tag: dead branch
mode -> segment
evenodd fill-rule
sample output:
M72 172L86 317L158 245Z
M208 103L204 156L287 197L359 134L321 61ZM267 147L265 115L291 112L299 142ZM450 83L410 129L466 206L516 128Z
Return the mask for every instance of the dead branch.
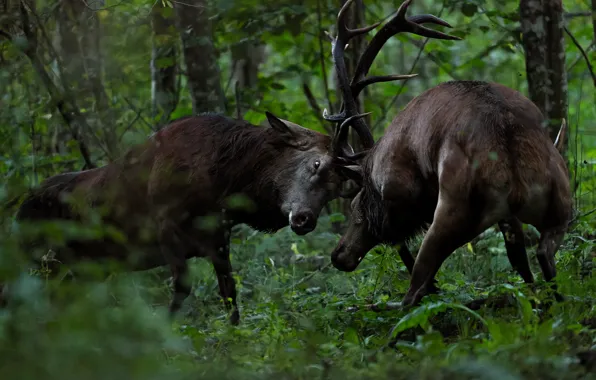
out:
M585 58L581 55L575 59L571 64L570 63L566 69L568 71L569 71L574 67L581 61ZM592 50L596 45L596 41L592 41L589 46L585 49L586 54Z
M594 86L596 87L596 76L594 72L591 64L586 52L582 47L577 40L572 34L567 27L564 27L564 29L567 34L571 39L574 44L578 49L584 58L586 62L587 66L592 78Z
M236 111L236 118L240 120L242 119L242 111L241 102L239 81L237 80L235 83L235 91Z
M321 124L327 133L330 135L334 132L332 126L320 119L320 117L323 113L315 97L307 83L303 82L302 88L305 96L317 119L321 121Z
M454 80L460 80L460 78L454 73L444 66L444 65L439 58L435 56L432 52L425 52L425 53L430 60L438 67L444 71ZM422 49L423 51L423 43L408 36L405 37L415 46Z
M322 16L321 8L321 4L320 0L317 0L317 13L318 33L319 53L319 57L323 78L323 84L325 95L328 105L328 110L332 113L334 113L333 106L330 95L328 84L327 72L325 62L324 48L323 39ZM321 113L318 114L321 115Z

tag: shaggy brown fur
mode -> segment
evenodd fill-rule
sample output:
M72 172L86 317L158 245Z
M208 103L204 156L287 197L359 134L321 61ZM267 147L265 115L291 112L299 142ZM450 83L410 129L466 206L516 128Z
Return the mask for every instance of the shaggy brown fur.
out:
M147 142L133 148L118 160L101 168L57 175L46 180L25 199L17 215L19 222L46 220L86 220L90 212L100 212L104 222L120 229L128 239L124 244L108 237L97 240L69 240L67 246L58 250L57 259L66 265L85 260L101 261L111 259L126 264L127 270L141 270L170 264L174 279L175 295L169 308L174 313L191 291L186 278L187 270L186 259L197 256L211 258L217 275L221 294L224 299L232 298L232 322L237 323L239 318L236 302L236 294L229 258L229 235L233 224L245 223L264 231L275 231L289 224L296 233L304 234L314 230L318 215L326 203L338 195L342 180L335 172L332 157L328 154L331 138L267 114L271 128L260 128L245 122L214 114L181 118L153 135ZM241 195L252 202L241 209L230 206L230 196ZM216 224L208 228L201 224L201 217L215 216ZM72 204L68 202L69 198L79 201Z
M412 275L411 285L404 299L406 305L415 304L432 289L435 275L445 259L458 247L466 243L492 225L498 223L505 237L509 261L526 282L534 282L523 241L522 223L533 224L541 233L537 254L545 279L550 282L556 275L554 256L562 240L572 216L572 203L567 169L563 158L542 126L543 116L536 106L520 93L499 84L474 81L455 81L445 83L428 90L411 101L393 121L382 138L374 146L364 160L360 174L353 172L352 177L361 177L362 189L353 202L353 214L347 231L332 254L333 264L340 270L351 271L356 268L369 250L379 243L399 243L410 237L429 222L431 226L426 234L414 265L408 267Z

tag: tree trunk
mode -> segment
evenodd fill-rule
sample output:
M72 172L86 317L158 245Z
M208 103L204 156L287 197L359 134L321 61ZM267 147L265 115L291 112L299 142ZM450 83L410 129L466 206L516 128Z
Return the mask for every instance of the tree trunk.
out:
M563 9L561 0L520 0L521 27L523 36L522 41L525 50L526 68L530 99L540 108L547 120L547 127L553 142L561 126L561 119L567 119L567 82L565 66L564 29Z
M152 45L151 72L152 85L151 89L152 107L152 118L158 123L158 128L169 120L171 113L175 110L178 101L176 77L177 73L177 36L174 23L173 9L158 3L153 7L152 14Z
M193 110L195 114L202 112L218 112L225 113L226 109L225 97L221 83L221 76L217 61L216 51L213 41L211 23L208 16L208 0L189 0L183 3L175 2L174 7L176 12L177 24L181 38L188 82L192 100Z
M259 43L254 41L246 41L232 46L231 51L232 64L234 69L232 77L234 82L237 83L236 89L238 90L237 98L242 104L244 99L253 99L260 95L255 92L258 82L258 75L259 65L265 61L265 45ZM237 117L242 117L244 107L240 104L236 104L236 109L239 110Z
M70 88L63 86L62 90L53 81L46 68L46 64L43 59L43 54L39 52L40 48L38 35L45 36L48 34L44 31L38 34L38 29L43 29L43 25L39 23L40 17L36 13L34 3L26 3L22 1L19 8L20 14L20 20L18 29L21 29L26 40L26 43L15 44L29 59L35 72L37 73L48 92L53 103L56 107L73 138L77 143L80 152L85 164L84 168L92 168L96 167L92 160L84 137L81 132L83 130L90 130L89 124L78 108L74 95ZM60 66L61 75L63 70Z
M591 5L592 3L592 18L593 30L594 38L593 40L596 44L596 0L592 0Z
M94 2L87 7L84 2L76 0L62 0L55 12L58 26L57 35L57 50L60 54L59 61L55 63L61 66L61 85L66 91L71 91L81 113L87 120L92 127L94 133L102 137L105 144L105 150L109 157L117 156L117 137L114 119L102 79L103 70L100 41L101 33L101 25L93 7L100 8L103 2Z

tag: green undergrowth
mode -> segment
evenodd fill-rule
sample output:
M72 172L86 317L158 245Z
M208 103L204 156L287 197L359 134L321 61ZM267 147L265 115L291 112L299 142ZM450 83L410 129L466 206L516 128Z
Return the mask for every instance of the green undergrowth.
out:
M241 319L239 326L230 326L211 264L205 259L192 259L193 293L174 322L168 321L167 308L170 292L168 268L144 272L115 274L104 282L47 281L42 274L17 275L13 269L16 256L15 234L7 233L1 244L2 274L13 277L9 306L0 311L0 379L332 379L563 379L591 378L591 348L595 344L596 314L593 299L596 292L596 279L592 276L593 238L591 223L579 222L568 236L557 256L559 290L566 297L564 302L550 302L554 299L536 263L535 246L527 248L537 283L527 286L508 264L501 233L491 228L479 238L456 251L445 263L437 276L442 293L426 297L421 306L404 311L398 304L409 286L409 274L393 247L378 246L353 273L343 273L330 266L329 255L340 236L331 232L330 217L322 216L316 232L300 237L285 229L273 235L259 234L243 226L236 229L232 246L232 259L239 296ZM409 243L413 253L418 250L420 237Z

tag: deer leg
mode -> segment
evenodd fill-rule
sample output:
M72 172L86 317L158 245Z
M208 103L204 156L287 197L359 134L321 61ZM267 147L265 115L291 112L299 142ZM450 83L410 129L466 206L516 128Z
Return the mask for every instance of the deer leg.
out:
M412 274L413 269L415 261L415 260L409 249L405 243L402 243L398 249L398 253L402 261L406 267L410 275Z
M229 245L230 231L228 229L222 233L221 239L217 239L219 242L219 246L216 251L212 256L212 261L217 277L221 298L222 297L227 310L233 312L230 316L230 323L234 325L238 325L240 317L237 302L237 297L235 283L232 273L232 268L229 256Z
M552 282L551 288L554 290L557 301L563 301L563 296L557 292L558 289L554 279L556 275L555 255L562 242L566 230L563 226L558 228L546 229L542 231L536 253L545 281Z
M183 302L191 294L191 287L188 276L188 267L186 261L186 253L188 249L183 240L178 225L170 221L162 221L160 228L159 242L162 253L172 272L174 292L172 298L169 308L170 316L173 317L176 312L181 308Z
M439 200L432 223L424 238L414 264L410 286L403 300L403 306L413 306L419 303L423 296L427 295L436 274L447 257L456 249L469 241L495 222L486 220L481 223L474 216L466 200L459 199L455 200L444 195L440 195Z
M402 243L398 249L398 253L402 261L406 267L410 275L412 275L413 269L415 262L415 260L411 252L405 243ZM428 289L429 293L435 294L439 292L439 288L438 288L436 279L433 278L432 284L429 284Z
M501 220L498 224L504 238L508 259L514 270L518 272L526 284L527 283L534 283L534 278L530 266L525 246L523 230L521 222L516 218L514 217L509 219Z

